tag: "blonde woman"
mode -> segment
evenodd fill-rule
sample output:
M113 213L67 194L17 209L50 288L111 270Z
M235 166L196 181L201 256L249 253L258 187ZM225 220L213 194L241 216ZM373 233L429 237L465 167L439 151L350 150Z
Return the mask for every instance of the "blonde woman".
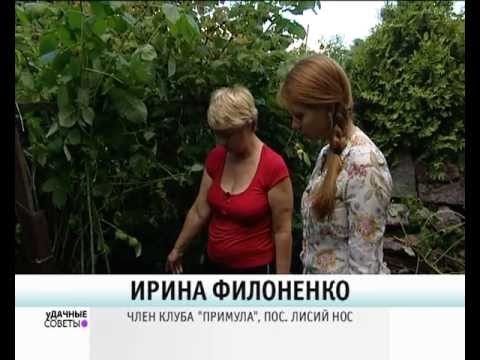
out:
M279 100L288 110L292 117L292 128L299 131L307 138L313 140L323 139L329 143L321 150L302 198L303 240L303 249L301 255L305 273L368 274L381 274L390 272L383 260L383 236L385 228L388 205L391 197L392 181L385 157L369 137L353 123L353 104L350 83L344 71L334 60L322 55L315 55L299 61L288 74L279 92Z
M208 154L198 195L187 216L173 249L168 256L166 268L174 273L183 273L182 257L189 242L207 222L209 222L207 247L206 273L242 273L249 274L288 273L290 269L291 255L291 221L293 205L293 193L288 170L282 158L258 138L255 132L257 123L257 111L253 97L246 87L236 86L232 88L220 88L212 94L208 111L208 124L217 137L218 145Z

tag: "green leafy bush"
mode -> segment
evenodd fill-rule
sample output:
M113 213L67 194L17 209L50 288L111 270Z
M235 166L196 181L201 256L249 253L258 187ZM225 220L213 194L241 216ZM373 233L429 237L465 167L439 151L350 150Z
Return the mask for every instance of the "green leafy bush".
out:
M435 1L423 2L398 1L396 5L388 4L382 9L382 21L365 41L359 41L353 48L346 68L352 79L352 90L357 103L357 111L358 120L365 128L391 160L395 160L396 151L404 146L412 150L416 159L425 161L430 167L433 177L440 178L442 174L443 164L447 160L462 165L463 161L464 139L464 16L454 14L452 1Z
M259 136L285 157L295 179L298 199L310 166L308 156L296 151L304 146L290 130L286 113L278 109L275 96L279 85L282 65L297 55L285 51L289 45L305 37L305 31L300 24L283 16L288 12L300 14L307 9L320 6L317 1L236 2L227 6L217 1L169 3L163 2L99 2L16 3L16 96L18 102L53 103L53 110L35 111L24 114L29 137L26 152L34 168L41 206L55 205L49 212L57 258L67 258L64 251L71 251L71 262L65 265L74 271L95 272L109 267L103 264L119 236L124 233L142 243L143 254L153 254L154 261L161 261L180 230L185 214L195 197L207 152L214 146L214 138L207 126L206 113L210 94L215 88L241 83L253 92L259 111ZM138 249L138 242L122 242Z

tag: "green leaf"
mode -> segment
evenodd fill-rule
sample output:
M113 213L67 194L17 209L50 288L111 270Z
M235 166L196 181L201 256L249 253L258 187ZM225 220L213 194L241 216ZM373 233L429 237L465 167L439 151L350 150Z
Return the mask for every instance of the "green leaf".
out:
M81 108L82 118L85 122L86 123L91 126L93 125L93 122L95 115L93 108L89 107L83 107Z
M128 245L132 247L136 247L138 244L139 243L137 238L130 236L128 238Z
M136 258L137 257L141 256L142 250L142 246L141 244L136 237L130 236L127 235L126 241L127 240L129 246L134 248L135 254Z
M71 128L72 127L77 123L78 119L73 109L64 109L59 111L58 118L59 116L59 122L60 126L67 128Z
M142 246L140 242L137 242L139 243L135 246L134 251L135 249L135 255L137 258L141 256L142 252Z
M81 28L82 20L82 14L80 11L72 10L67 12L67 21L71 29L75 30Z
M41 63L46 65L52 63L56 58L59 53L58 49L53 51L48 53L41 56L39 59Z
M17 17L20 21L23 26L27 26L29 23L29 21L26 15L25 16L25 12L20 6L16 5L15 8L16 15Z
M191 166L190 170L193 172L196 172L203 171L204 167L202 164L198 163L197 163L192 166Z
M315 11L315 8L318 4L318 8L320 8L320 1L305 1L301 0L303 1L280 1L280 5L288 7L284 10L286 10L295 15L302 15L305 11L306 10L311 10Z
M52 177L48 179L41 185L41 191L47 193L52 192L61 187L61 183L59 179L56 177Z
M172 56L170 56L168 62L168 77L170 77L174 75L176 71L176 65L175 58Z
M108 182L104 182L106 183L95 184L93 188L92 194L96 197L108 197L111 192L113 188L112 184Z
M33 77L29 70L27 69L21 73L19 81L25 88L29 90L33 90L34 88L34 84Z
M53 192L52 200L54 205L59 209L63 208L66 202L67 198L67 193L63 188L59 188Z
M166 19L172 24L175 25L179 18L180 18L180 14L176 6L171 4L166 4L162 5L162 10L165 15Z
M93 69L102 71L103 69L104 71L104 65L100 57L99 56L94 59L93 58L92 65ZM116 56L113 54L109 54L111 57ZM111 81L111 79L107 79L106 81ZM124 58L120 56L122 55L119 56L122 58Z
M101 40L105 43L113 37L112 34L108 33L106 34L104 34L100 36Z
M120 16L118 15L114 17L113 20L112 26L114 30L120 33L124 33L128 28L129 24L125 19L123 16Z
M49 33L49 34L44 35L40 38L39 45L39 51L40 55L44 55L55 50L56 48L57 41L56 36L52 35L54 34Z
M245 53L240 53L237 58L239 62L242 62L249 58L249 55Z
M144 137L146 141L149 141L156 136L155 132L151 131L147 131L144 133Z
M69 46L74 43L73 42L69 30L64 26L60 26L56 29L56 33L59 41L61 41L65 46Z
M33 18L37 18L44 15L48 8L48 4L46 3L36 3L31 2L29 3L24 4L25 12L27 15Z
M46 136L47 139L49 137L58 131L59 127L58 128L58 123L56 122L54 122L50 128Z
M155 49L154 49L152 45L148 44L146 44L140 49L141 59L147 61L151 61L157 58L157 54Z
M69 108L70 106L70 102L69 98L68 89L66 86L60 86L58 90L57 99L57 103L58 107L60 110Z
M199 37L200 33L198 26L194 20L190 16L186 15L182 15L177 22L174 27L174 32L179 34L184 37L190 42L191 42Z
M93 31L96 35L101 36L107 29L107 22L103 19L97 19L94 24L92 28Z
M135 97L127 92L119 88L115 88L110 91L110 95L113 101L113 103L118 113L123 116L128 120L134 123L146 122L148 113L147 109L143 101Z
M297 22L292 20L288 22L287 28L290 33L301 39L304 39L306 35L306 32L302 25Z
M77 95L77 100L78 104L85 107L89 105L89 90L85 88L79 88Z
M81 60L77 57L73 56L68 52L58 53L53 62L53 70L57 72L66 76L71 76L72 78L76 78L80 76L81 66Z
M65 84L64 85L71 81L74 78L70 75L69 74L61 76L58 82L61 84Z
M154 76L152 69L152 64L150 63L146 63L138 58L133 58L130 63L130 68L132 72L133 77L140 82L146 84L152 81L154 80L152 80Z
M115 237L119 240L120 240L124 241L128 239L129 237L126 233L121 230L117 229L115 232Z
M310 167L311 167L311 162L309 156L306 152L303 152L303 159L307 166Z
M80 144L81 140L81 132L77 129L72 129L71 132L70 130L66 139L67 142L72 145L76 145Z
M46 152L42 152L42 153L38 155L37 160L39 164L43 167L46 165L47 159L47 154Z
M124 19L127 24L133 27L136 23L137 21L134 17L127 13L123 13L125 14L122 14L122 18Z
M196 36L199 36L200 34L200 30L197 23L194 18L190 15L185 15L186 19L188 22L194 34L195 32Z
M129 3L129 1L118 1L114 0L116 1L110 1L109 4L112 10L115 11L116 11L122 7L122 6L130 4Z
M135 172L140 173L145 169L147 165L147 161L145 157L141 155L137 154L135 154L130 158L129 163L131 168L134 169Z
M160 180L158 182L157 180L156 187L158 190L163 190L164 188L163 182Z
M158 79L156 91L156 93L161 100L166 100L167 89L167 85L165 80L163 79Z
M71 162L72 158L70 153L66 144L64 144L63 151L64 149L64 153L67 159L67 161Z
M50 153L59 154L62 152L63 144L63 142L61 138L60 137L56 137L48 142L47 144L47 148Z
M212 68L215 69L221 66L226 64L226 62L222 60L214 60L211 64Z
M101 18L105 17L107 15L105 9L105 5L100 2L96 1L91 1L90 4L92 11L96 17Z
M64 75L62 79L64 81L68 80L69 81L73 79L76 79L80 77L81 69L80 60L78 59L71 59L65 68L63 72Z

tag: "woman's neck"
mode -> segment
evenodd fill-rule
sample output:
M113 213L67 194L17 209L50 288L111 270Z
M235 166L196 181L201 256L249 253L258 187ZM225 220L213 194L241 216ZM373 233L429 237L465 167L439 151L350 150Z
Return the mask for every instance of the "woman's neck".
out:
M255 133L247 137L243 151L236 153L231 152L232 159L236 161L243 161L255 156L262 145L262 143Z
M347 139L350 139L353 135L355 131L356 128L352 121L349 121L346 128L346 135Z

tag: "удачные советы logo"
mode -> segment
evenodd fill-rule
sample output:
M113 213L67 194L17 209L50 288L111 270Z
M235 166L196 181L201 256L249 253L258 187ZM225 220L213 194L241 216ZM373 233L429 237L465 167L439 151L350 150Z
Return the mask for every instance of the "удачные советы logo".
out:
M88 325L87 314L86 310L77 311L79 310L56 310L46 312L46 318L43 325L47 328L86 328Z

